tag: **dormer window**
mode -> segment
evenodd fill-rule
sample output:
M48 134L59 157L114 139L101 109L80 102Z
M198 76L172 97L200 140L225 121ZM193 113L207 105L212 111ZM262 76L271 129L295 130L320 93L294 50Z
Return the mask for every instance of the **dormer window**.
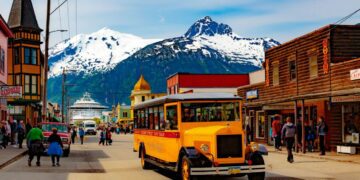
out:
M34 48L24 48L24 64L36 65L37 63L37 50Z

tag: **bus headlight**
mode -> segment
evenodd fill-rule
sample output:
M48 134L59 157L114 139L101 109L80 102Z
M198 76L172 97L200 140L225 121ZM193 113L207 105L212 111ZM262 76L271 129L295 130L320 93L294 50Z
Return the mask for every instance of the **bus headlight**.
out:
M205 153L209 153L209 146L206 144L201 144L200 146L200 150Z

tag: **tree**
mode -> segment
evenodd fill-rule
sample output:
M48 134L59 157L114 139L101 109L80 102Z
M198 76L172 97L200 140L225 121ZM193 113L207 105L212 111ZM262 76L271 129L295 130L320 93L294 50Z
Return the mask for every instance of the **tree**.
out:
M95 121L98 126L101 122L102 124L102 120L99 118L95 117L93 120Z

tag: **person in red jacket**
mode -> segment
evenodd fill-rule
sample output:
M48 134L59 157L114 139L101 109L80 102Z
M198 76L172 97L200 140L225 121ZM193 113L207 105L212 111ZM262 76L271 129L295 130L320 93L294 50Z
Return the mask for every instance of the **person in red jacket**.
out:
M274 118L274 119L272 123L272 137L274 138L275 142L275 150L281 150L281 130L282 126L281 128L280 116L278 115L277 114Z
M110 127L106 129L106 145L111 145L112 143L112 137L110 136L112 136Z

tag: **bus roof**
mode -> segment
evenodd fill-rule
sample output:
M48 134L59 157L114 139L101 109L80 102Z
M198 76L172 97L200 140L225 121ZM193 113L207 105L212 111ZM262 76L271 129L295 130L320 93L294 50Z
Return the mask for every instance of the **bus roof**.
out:
M239 96L235 95L231 93L190 93L188 94L176 94L165 96L158 98L149 100L138 104L133 107L136 109L143 108L149 106L157 105L161 104L166 103L181 101L188 101L197 100L201 101L208 100L239 100L243 99Z

